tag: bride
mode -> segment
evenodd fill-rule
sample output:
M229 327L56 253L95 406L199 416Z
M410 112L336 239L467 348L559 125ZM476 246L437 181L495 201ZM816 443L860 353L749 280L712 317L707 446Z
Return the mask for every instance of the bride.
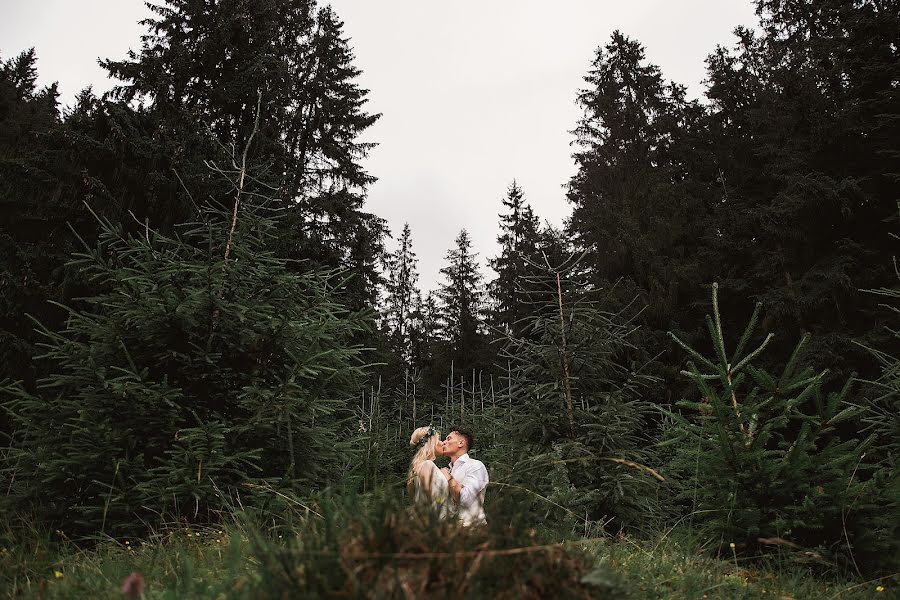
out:
M414 446L414 455L409 469L407 481L407 490L415 503L430 504L443 516L447 509L447 503L449 492L447 479L443 476L434 461L437 456L443 455L443 444L440 440L440 433L432 426L418 428L412 432L409 445Z

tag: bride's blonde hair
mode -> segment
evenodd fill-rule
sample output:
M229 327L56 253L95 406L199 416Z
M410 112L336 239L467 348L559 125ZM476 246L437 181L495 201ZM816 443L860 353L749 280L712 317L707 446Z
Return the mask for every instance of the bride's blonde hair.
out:
M440 439L440 433L432 426L426 426L417 428L413 431L410 440L410 446L420 445L412 459L408 473L407 484L407 490L412 495L414 488L414 482L420 467L425 461L434 460L436 457L436 446ZM428 439L422 440L428 435Z

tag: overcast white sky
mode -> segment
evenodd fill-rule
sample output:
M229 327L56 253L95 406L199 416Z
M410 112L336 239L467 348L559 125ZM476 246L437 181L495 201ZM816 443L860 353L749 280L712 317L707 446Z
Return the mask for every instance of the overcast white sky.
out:
M387 219L393 232L398 235L405 220L410 223L423 289L435 287L447 251L461 228L469 229L486 276L486 259L497 254L498 215L507 185L516 178L541 219L560 224L570 211L562 187L574 172L570 131L581 114L573 102L597 46L604 44L616 28L644 44L649 60L660 66L665 77L687 85L692 96L703 95L704 59L718 44L732 45L731 31L738 25L756 25L752 0L455 0L331 0L355 49L361 84L370 90L370 111L384 114L365 139L379 143L365 164L379 180L370 190L367 209ZM141 0L0 0L0 58L6 59L33 45L36 49L41 82L58 81L64 105L88 84L100 93L112 86L96 62L99 57L121 58L130 47L137 48L144 28L136 23L148 13Z

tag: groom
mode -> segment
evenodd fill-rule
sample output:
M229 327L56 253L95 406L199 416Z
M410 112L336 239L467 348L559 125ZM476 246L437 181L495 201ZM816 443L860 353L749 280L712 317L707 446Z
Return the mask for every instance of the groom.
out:
M451 465L440 470L448 482L451 502L451 513L457 517L463 525L486 524L486 519L483 507L486 487L489 479L485 465L479 460L469 457L468 453L474 446L474 438L472 432L464 427L452 427L443 444L443 455L450 457Z

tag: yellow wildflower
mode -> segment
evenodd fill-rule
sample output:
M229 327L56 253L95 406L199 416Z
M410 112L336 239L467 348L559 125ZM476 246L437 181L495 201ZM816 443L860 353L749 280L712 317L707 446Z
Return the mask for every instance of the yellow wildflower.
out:
M884 586L879 585L875 588L877 593L878 591L879 593L884 592L885 589Z
M54 577L58 579L65 577L63 576L65 575L61 572L62 571L56 570L54 572Z

